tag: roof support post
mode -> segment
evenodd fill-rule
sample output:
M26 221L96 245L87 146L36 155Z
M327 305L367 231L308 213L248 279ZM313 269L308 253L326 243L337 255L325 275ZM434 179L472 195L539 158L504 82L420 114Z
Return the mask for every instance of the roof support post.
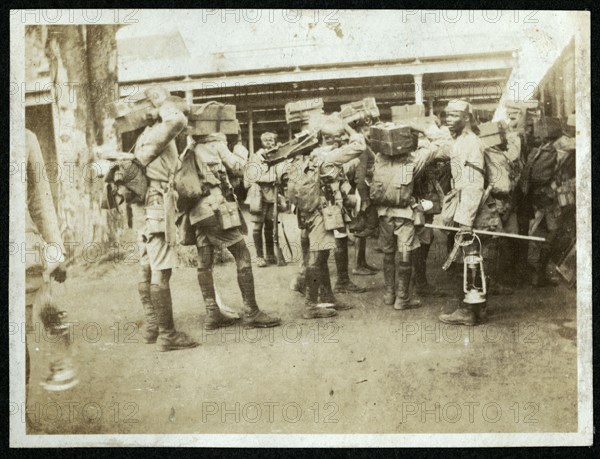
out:
M423 105L423 88L422 84L423 74L413 74L414 83L415 89L415 104L419 105Z

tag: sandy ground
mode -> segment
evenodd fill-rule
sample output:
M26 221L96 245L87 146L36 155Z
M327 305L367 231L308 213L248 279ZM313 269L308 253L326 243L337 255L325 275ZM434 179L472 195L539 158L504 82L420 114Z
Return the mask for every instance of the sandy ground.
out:
M46 393L38 384L47 372L48 343L31 335L32 365L29 410L38 430L47 433L274 433L565 432L577 430L576 292L563 285L555 288L517 290L512 296L490 298L488 323L474 328L442 325L436 318L448 299L427 300L421 309L400 312L382 304L382 275L354 278L355 282L368 288L367 294L340 296L355 307L332 319L302 320L303 298L287 288L298 263L254 270L258 302L265 310L281 315L283 326L269 330L247 330L239 326L212 332L203 330L204 308L194 268L179 268L173 273L172 284L176 326L202 343L197 349L159 354L153 345L142 344L138 328L143 315L137 294L137 264L121 263L72 274L64 287L55 289L57 300L79 324L74 329L73 355L79 372L80 384L67 392ZM241 303L233 262L215 267L216 282L226 303L237 308ZM448 287L445 274L440 268L446 250L438 243L429 259L430 281ZM292 242L299 242L292 215L282 215ZM369 260L381 268L382 255L370 249ZM330 256L333 277L336 269Z

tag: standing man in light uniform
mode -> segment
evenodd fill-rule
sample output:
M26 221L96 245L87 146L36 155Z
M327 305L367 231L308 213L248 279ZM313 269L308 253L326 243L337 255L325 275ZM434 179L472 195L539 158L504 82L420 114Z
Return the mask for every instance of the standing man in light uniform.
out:
M184 100L178 97L166 95L160 87L154 93L150 91L149 96L156 108L156 121L145 129L136 142L133 156L145 169L148 185L143 208L145 219L145 225L140 235L142 243L141 270L141 278L138 288L146 317L146 325L143 336L146 343L157 343L159 351L169 351L195 347L199 344L182 332L176 331L174 324L170 279L177 260L174 248L176 243L176 230L175 225L176 211L172 183L173 176L178 165L178 153L174 138L188 125L186 115L188 108Z
M277 197L275 192L276 172L274 168L270 168L265 162L264 153L276 145L277 139L277 135L270 132L266 132L261 135L262 148L257 151L251 159L251 163L256 164L256 169L260 170L260 176L256 177L255 184L246 181L245 185L247 188L253 185L260 188L261 201L260 212L251 213L252 217L251 219L254 225L253 230L253 239L257 254L257 260L256 264L259 268L277 264L274 249L273 221L274 215L274 206L277 200ZM264 246L263 243L263 229L264 231Z

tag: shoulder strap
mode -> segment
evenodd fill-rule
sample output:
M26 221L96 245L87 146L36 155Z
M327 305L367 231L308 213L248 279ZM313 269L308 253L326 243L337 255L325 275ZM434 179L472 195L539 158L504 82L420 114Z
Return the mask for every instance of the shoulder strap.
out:
M471 162L467 161L465 161L464 165L472 168L480 173L485 177L486 174L485 173L484 169L483 169Z

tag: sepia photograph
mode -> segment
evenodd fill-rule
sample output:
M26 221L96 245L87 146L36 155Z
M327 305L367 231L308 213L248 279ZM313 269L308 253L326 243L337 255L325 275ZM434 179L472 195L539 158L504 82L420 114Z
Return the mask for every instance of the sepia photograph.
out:
M507 10L157 9L10 10L10 200L9 265L10 441L11 447L156 446L232 447L589 446L593 441L592 398L591 85L590 11Z

